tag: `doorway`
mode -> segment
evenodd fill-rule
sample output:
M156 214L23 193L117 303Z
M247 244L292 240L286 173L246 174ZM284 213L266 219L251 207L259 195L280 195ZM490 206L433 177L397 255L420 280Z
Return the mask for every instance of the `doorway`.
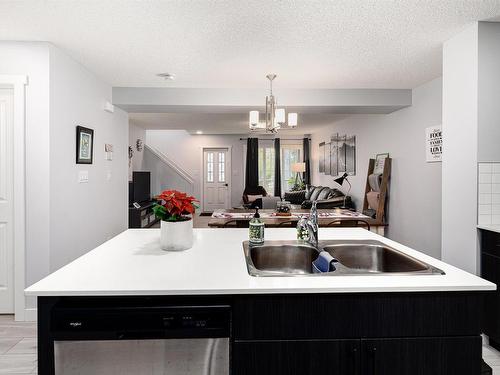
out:
M0 88L0 314L9 314L14 313L14 225L14 205L13 196L14 188L13 173L14 157L13 146L14 142L13 113L13 106L14 90L9 88Z
M231 154L229 148L203 148L203 211L210 212L219 209L226 209L230 207L231 195Z

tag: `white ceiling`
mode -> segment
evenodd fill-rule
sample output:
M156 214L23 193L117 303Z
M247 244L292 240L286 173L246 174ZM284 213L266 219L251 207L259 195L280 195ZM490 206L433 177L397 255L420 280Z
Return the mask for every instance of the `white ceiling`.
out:
M488 19L500 14L500 0L381 0L289 1L253 0L185 1L132 1L128 0L48 1L0 1L0 35L3 40L51 41L113 86L206 87L267 87L265 73L278 72L276 86L291 88L412 88L441 74L441 43L474 21ZM176 73L177 79L167 83L154 76L160 72Z
M185 130L193 135L199 130L203 131L203 134L245 134L249 133L248 124L248 113L142 113L130 113L129 118L131 123L145 129L168 129ZM313 132L326 125L330 125L334 122L344 118L349 115L341 114L309 113L305 114L299 114L299 126L295 129L289 129L283 128L279 133L292 134L308 134Z

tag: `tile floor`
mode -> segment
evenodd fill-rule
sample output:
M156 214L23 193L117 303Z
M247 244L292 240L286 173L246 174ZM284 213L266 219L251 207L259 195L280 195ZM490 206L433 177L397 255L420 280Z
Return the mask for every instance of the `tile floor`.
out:
M12 315L0 315L0 374L30 374L37 373L37 368L36 353L37 349L36 336L36 323L14 322Z
M36 374L37 370L36 349L37 351L36 334L36 323L14 322L12 315L0 315L0 375L29 374ZM500 352L485 344L483 346L483 359L493 368L493 375L500 375Z

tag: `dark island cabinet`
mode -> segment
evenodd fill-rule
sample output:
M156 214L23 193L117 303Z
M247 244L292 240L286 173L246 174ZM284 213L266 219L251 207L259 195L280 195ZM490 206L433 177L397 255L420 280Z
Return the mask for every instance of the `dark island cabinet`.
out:
M362 340L361 360L363 365L362 375L459 375L480 374L481 366L481 337L476 337L417 338L392 339L374 339Z
M333 375L358 375L361 367L360 354L360 340L292 340L290 341L267 341L245 342L235 342L233 346L233 369L232 374L245 375L305 375L310 374Z
M481 337L417 338L341 340L308 340L237 342L233 343L233 375L304 375L311 374L334 375L479 375L481 367Z
M479 375L481 370L481 355L480 316L483 294L466 292L438 292L434 293L390 293L238 296L233 302L232 351L232 375L311 375L315 374L342 375Z
M481 230L481 276L485 279L494 283L500 286L500 234L498 233L486 230ZM500 350L500 292L498 289L487 294L484 300L484 305L482 327L483 332L488 335L490 345Z

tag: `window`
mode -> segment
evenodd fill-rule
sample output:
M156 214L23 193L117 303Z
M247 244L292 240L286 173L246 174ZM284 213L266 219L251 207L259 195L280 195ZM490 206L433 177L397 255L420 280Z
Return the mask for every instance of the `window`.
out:
M281 146L281 171L282 193L289 191L293 187L295 183L296 173L292 172L292 164L297 163L302 161L302 145L296 144L285 144ZM302 176L299 177L302 178Z
M219 173L218 182L225 182L225 154L224 152L220 152L218 153L219 157L218 162L218 167Z
M281 144L281 186L282 194L287 191L289 191L295 184L296 173L292 172L292 164L302 161L302 155L303 151L302 144ZM275 169L275 152L274 145L269 142L266 143L262 142L259 146L258 160L259 178L259 185L263 186L270 195L273 195L274 191Z
M214 154L213 152L209 152L208 154L207 152L207 182L214 182Z
M275 172L274 168L275 160L275 151L273 145L259 145L258 160L259 181L259 185L263 186L269 195L273 195L274 191L274 178Z

